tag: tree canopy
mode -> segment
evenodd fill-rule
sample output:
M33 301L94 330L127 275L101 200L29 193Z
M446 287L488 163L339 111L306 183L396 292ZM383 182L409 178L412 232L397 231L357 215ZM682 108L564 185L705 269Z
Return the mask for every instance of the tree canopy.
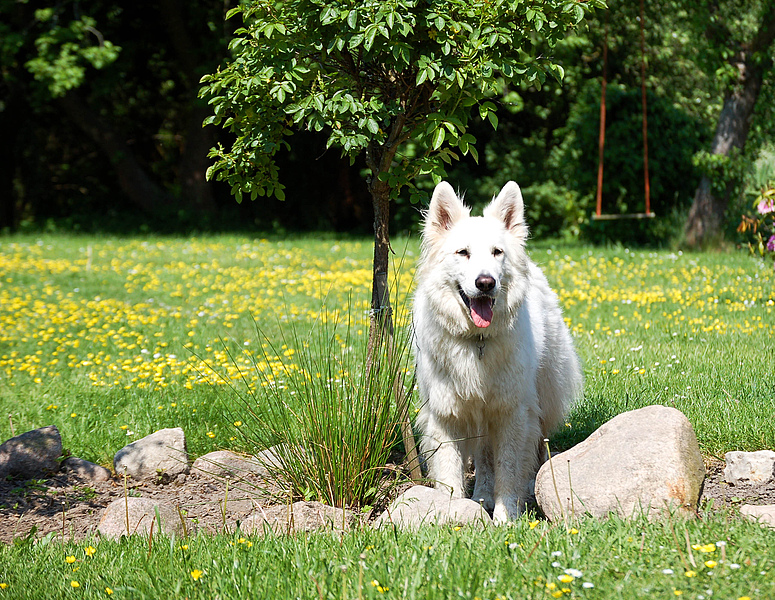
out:
M431 174L435 182L444 175L444 163L450 164L462 154L477 157L475 137L468 131L472 114L497 126L494 104L489 100L507 85L525 83L540 87L549 74L562 78L562 67L536 50L539 42L550 48L584 18L585 6L603 6L599 0L583 4L566 0L544 0L528 3L512 0L372 0L362 1L290 0L279 2L256 0L231 10L229 16L241 14L244 26L236 31L230 47L234 57L215 73L203 78L203 96L208 97L215 113L206 122L224 126L236 137L229 149L219 146L210 153L216 159L207 176L227 181L239 200L246 191L252 199L269 194L285 197L273 157L296 129L325 132L328 148L336 147L352 159L362 154L369 171L368 186L372 199L375 238L371 331L390 323L388 275L390 201L418 174ZM405 145L411 140L415 146L411 156Z

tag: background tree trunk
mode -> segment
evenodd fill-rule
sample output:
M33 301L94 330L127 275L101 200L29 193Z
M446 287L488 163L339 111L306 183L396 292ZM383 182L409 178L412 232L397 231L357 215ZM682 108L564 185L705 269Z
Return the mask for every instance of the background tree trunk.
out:
M100 147L110 160L116 171L120 188L133 203L149 214L154 214L162 207L171 203L172 199L148 175L136 159L132 150L110 125L99 118L95 113L75 91L71 90L58 101L70 119Z
M775 13L765 10L764 19L753 41L739 48L731 64L737 69L738 77L725 97L711 147L711 155L728 156L733 149L743 151L750 128L751 119L762 86L764 75L771 63L769 49L775 39ZM702 179L697 189L685 226L685 242L692 247L699 247L718 238L722 233L721 229L726 211L735 182L728 182L722 192L714 191L711 179L706 175Z
M202 73L200 64L196 61L197 51L187 28L185 6L180 0L161 0L159 7L181 70L187 93L190 98L186 120L185 137L182 143L180 159L178 166L178 178L182 194L181 202L199 212L206 213L214 213L216 209L212 183L206 180L205 173L211 162L207 155L209 149L215 146L216 138L212 128L203 128L202 123L211 112L210 107L197 97L199 82Z

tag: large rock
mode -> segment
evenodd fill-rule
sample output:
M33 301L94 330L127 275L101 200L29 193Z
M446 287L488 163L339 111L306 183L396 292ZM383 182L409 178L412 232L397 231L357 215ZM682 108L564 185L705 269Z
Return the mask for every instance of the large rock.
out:
M758 484L767 482L775 477L775 452L767 450L752 452L729 452L725 454L726 465L724 471L725 482L733 485L746 484Z
M409 489L392 502L388 509L379 516L374 523L375 528L393 525L401 529L415 529L425 525L460 525L473 524L481 526L491 524L492 520L484 508L473 500L462 498L452 499L449 494L429 487L417 485Z
M689 515L695 511L701 494L705 471L695 434L687 418L677 409L660 406L651 406L619 415L602 426L581 443L566 452L557 455L542 466L536 479L536 499L540 508L550 520L557 521L569 516L588 514L605 518L610 512L626 517L644 513L651 517L666 509Z
M240 531L245 534L262 534L268 532L276 534L288 534L321 530L339 531L340 532L349 530L354 518L353 514L347 511L317 502L304 502L300 501L289 505L281 505L255 511L240 524Z
M62 453L62 443L60 434L57 428L52 425L23 433L8 440L0 446L0 478L4 478L9 476L24 479L28 479L44 477L59 470L60 466L58 460Z
M186 449L185 435L181 427L160 430L128 445L117 452L113 461L116 474L121 478L125 474L135 479L142 480L158 480L165 481L189 472L188 455Z
M135 534L144 535L163 533L167 535L183 535L187 532L182 521L182 514L173 506L147 498L126 497L115 500L107 507L98 527L98 532L106 538L117 539L122 536Z

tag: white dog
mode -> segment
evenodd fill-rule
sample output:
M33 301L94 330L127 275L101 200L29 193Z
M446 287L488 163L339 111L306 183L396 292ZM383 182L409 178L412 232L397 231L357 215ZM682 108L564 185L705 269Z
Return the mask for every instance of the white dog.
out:
M463 497L466 465L473 458L475 477L474 499L493 512L494 521L501 523L521 515L532 481L544 455L543 440L561 422L570 402L581 392L582 380L579 362L555 295L541 270L529 259L523 247L528 234L521 192L517 184L509 181L480 217L473 217L449 184L442 181L435 189L425 221L414 305L416 368L422 402L418 422L423 432L421 450L427 460L429 475L438 489L448 490L453 497Z

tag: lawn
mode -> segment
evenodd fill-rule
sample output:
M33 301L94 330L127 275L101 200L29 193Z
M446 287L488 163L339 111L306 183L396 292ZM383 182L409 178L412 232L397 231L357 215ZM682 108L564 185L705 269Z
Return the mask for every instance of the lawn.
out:
M39 426L56 424L71 454L109 466L116 449L162 427L183 426L193 457L220 448L251 450L239 430L244 420L226 378L258 388L267 381L250 370L256 362L292 404L294 389L284 380L302 349L294 346L325 306L330 313L341 309L353 318L350 344L366 340L372 247L369 240L301 237L266 240L229 236L194 238L110 238L54 235L0 237L0 415L0 440ZM580 522L575 533L526 517L512 526L483 532L440 528L413 535L363 531L336 538L328 536L268 540L229 538L158 541L151 549L137 540L96 544L97 552L87 556L88 544L24 544L0 549L0 597L106 597L108 587L118 598L157 598L170 593L191 598L290 597L544 598L549 597L608 598L612 597L763 598L775 596L775 564L767 547L775 544L775 533L720 515L710 515L690 523ZM742 253L693 254L541 243L530 246L533 259L543 267L558 293L585 367L585 393L551 443L559 449L574 444L617 413L651 404L674 406L685 413L694 426L704 455L722 457L727 450L775 449L775 279L771 267ZM396 240L398 325L406 326L417 240ZM287 335L293 325L302 335Z

